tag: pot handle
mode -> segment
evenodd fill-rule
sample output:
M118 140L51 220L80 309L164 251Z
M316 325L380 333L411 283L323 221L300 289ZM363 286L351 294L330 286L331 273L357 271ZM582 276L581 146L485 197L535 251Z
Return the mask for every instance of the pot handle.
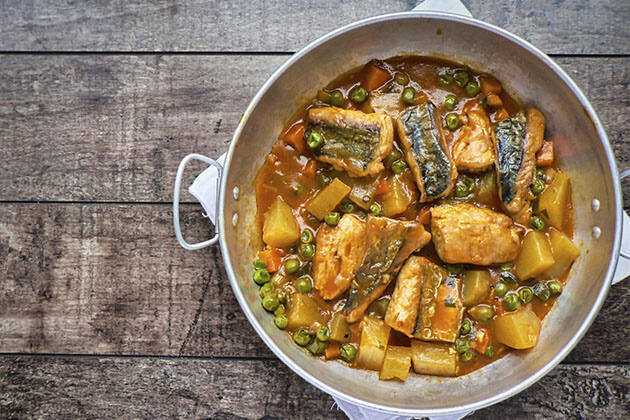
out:
M472 17L472 14L470 12L462 2L458 0L422 0L416 7L411 10L414 11L423 11L442 12L463 15L468 17Z
M630 218L627 212L623 211L622 222L622 228L621 247L618 260L617 265L611 284L615 284L630 276ZM630 169L626 169L619 174L620 181L630 176Z
M198 250L214 244L219 240L219 226L215 221L214 216L219 214L219 205L218 194L216 194L220 188L220 184L223 168L221 164L215 160L202 155L192 153L183 158L179 165L175 180L173 198L173 221L176 238L182 247L188 250ZM215 235L211 239L198 243L190 244L182 237L179 215L179 207L181 183L184 170L187 164L193 159L202 161L210 165L217 171L212 177L216 177L216 189L214 193L215 203L214 214L207 208L203 201L199 200L203 205L209 218L214 219L215 229ZM209 167L204 173L211 171Z

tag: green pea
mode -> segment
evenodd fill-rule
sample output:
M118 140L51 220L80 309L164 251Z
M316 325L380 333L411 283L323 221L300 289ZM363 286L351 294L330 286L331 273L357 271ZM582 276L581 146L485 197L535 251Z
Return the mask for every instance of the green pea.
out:
M257 269L265 269L267 266L267 262L261 259L257 259L253 262L253 266Z
M342 107L344 104L344 99L343 95L339 90L335 90L330 94L330 98L329 101L330 105L337 107Z
M507 285L505 283L501 282L495 286L494 291L495 296L501 297L505 295L507 293L508 289Z
M471 330L471 324L469 320L468 319L464 319L460 328L460 335L464 335L468 334Z
M404 86L405 85L408 83L409 83L409 78L406 74L401 72L397 72L394 77L394 79L396 82L397 83Z
M463 353L470 349L470 344L469 340L462 338L457 338L454 343L454 347L457 352L459 353Z
M382 212L382 210L380 206L376 203L372 203L374 204L371 204L369 209L371 213L375 216L381 216Z
M304 260L311 260L313 257L315 253L315 247L311 244L300 244L298 247L298 253L300 257Z
M311 341L312 337L307 330L303 328L300 328L294 332L293 335L293 340L300 346L304 347L308 345Z
M479 93L480 89L479 85L476 81L471 81L465 85L465 89L467 93L470 97L473 97Z
M318 176L318 182L321 187L324 187L331 183L332 181L331 177L330 177L324 173L319 173Z
M312 243L314 239L314 235L312 231L308 228L303 230L300 237L301 243L303 243L307 244Z
M545 184L540 179L536 179L531 185L530 188L532 192L536 195L539 195L544 190L545 186Z
M318 330L316 336L317 339L324 342L329 340L330 334L329 328L325 326L321 326Z
M385 166L390 167L398 160L402 158L402 153L398 150L395 148L393 148L386 158L385 157L384 162Z
M501 264L500 269L500 271L510 271L512 268L514 263L508 262L506 263Z
M415 102L415 98L416 92L413 88L409 87L408 87L403 90L402 95L402 100L405 104L409 105L413 105Z
M539 168L537 170L536 168L535 174L536 178L543 180L546 178L545 172L543 169Z
M470 176L462 175L458 180L455 190L455 197L465 197L469 195L474 190L475 182Z
M276 310L275 309L274 314L275 316L284 315L286 314L286 309L285 305L281 304L280 304Z
M263 284L259 290L259 294L261 298L263 298L268 294L274 292L275 288L273 284L270 282Z
M494 315L494 310L490 305L483 304L477 305L469 309L468 308L468 313L476 320L482 322L487 322L491 320Z
M453 76L450 76L452 75L445 73L443 73L438 76L438 78L439 82L444 85L446 85L450 84L453 80Z
M470 79L469 74L467 71L460 70L455 72L454 77L455 81L458 86L462 87L466 86Z
M531 288L527 287L523 287L518 290L518 294L520 299L523 304L526 304L530 302L533 298L533 292Z
M460 263L458 264L447 264L446 267L448 271L452 274L456 274L457 275L463 273L464 269L464 265Z
M459 117L458 115L454 113L449 113L451 114L447 114L445 118L446 124L449 130L453 131L457 129L459 127L460 123Z
M493 346L491 345L489 345L486 349L484 355L489 358L493 358L495 355L495 350Z
M312 290L312 286L311 281L308 277L302 277L297 280L296 285L297 290L302 293L307 293L311 291Z
M362 87L355 87L351 92L350 97L352 101L359 104L364 102L367 98L368 96L368 92Z
M313 340L308 346L307 349L315 356L323 354L325 350L328 345L328 342L321 341L316 339L317 340Z
M545 284L540 282L532 286L532 290L534 295L540 300L544 302L548 300L550 298L551 294L549 287Z
M284 264L285 272L288 274L292 274L296 273L299 269L300 265L299 260L292 258L293 259L288 259Z
M507 310L512 311L516 310L519 306L519 299L518 295L514 292L508 292L505 296L503 300L504 305Z
M344 199L339 206L339 210L344 213L349 213L353 211L354 209L354 204L348 200L346 200Z
M335 226L339 223L340 217L340 213L338 212L329 212L325 215L324 219L325 223L329 225L330 226Z
M277 315L274 320L275 325L280 329L285 329L288 325L289 321L287 317L288 316L281 314L283 315Z
M562 291L562 286L560 282L556 280L552 280L547 283L547 286L549 290L551 295L554 296L560 294Z
M367 214L362 210L360 210L357 214L357 215L360 219L365 220L367 216Z
M272 293L273 294L268 294L263 298L262 303L263 307L268 311L270 312L274 312L278 307L280 303L276 295Z
M318 132L314 130L312 130L309 134L307 138L307 143L310 148L315 149L319 147L323 144L323 136Z
M268 282L269 281L271 277L269 272L265 269L263 268L259 268L261 269L258 269L254 272L253 279L256 284L261 285Z
M508 271L503 271L505 272L501 272L500 277L501 280L507 283L518 283L518 279L517 278L512 272Z
M454 110L458 101L455 95L450 94L445 97L444 101L444 105L446 109L450 111Z
M459 184L461 185L456 185L455 189L455 193L454 193L456 197L460 197L460 198L468 196L470 193L468 189L466 186Z
M542 231L545 227L545 223L543 219L541 217L537 216L533 216L530 220L530 226L534 229L540 231Z
M471 361L473 357L473 353L472 350L467 350L467 351L461 354L460 355L460 359L465 362Z
M343 344L341 347L340 356L343 360L349 363L353 362L356 356L357 350L355 346L351 344Z
M408 169L407 168L408 166L406 162L402 160L398 160L392 164L392 169L394 173L399 174L403 172Z
M278 298L278 299L281 304L286 304L287 300L287 293L281 290L279 292L278 290L276 294Z

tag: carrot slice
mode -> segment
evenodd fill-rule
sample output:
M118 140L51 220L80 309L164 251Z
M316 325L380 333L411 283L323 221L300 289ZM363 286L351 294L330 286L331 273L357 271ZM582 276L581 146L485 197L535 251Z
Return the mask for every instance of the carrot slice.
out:
M314 159L310 159L304 167L302 171L302 174L306 177L311 178L315 177L318 166L316 161Z
M267 266L266 268L268 272L272 273L278 271L281 265L282 261L282 257L284 256L284 252L277 248L268 248L258 253L258 257L266 262Z
M294 125L288 129L283 138L285 142L293 147L298 153L303 154L306 150L307 146L304 137L303 139L306 128L304 123L294 124Z
M391 189L386 179L382 179L379 183L377 187L375 192L375 196L382 195L389 193Z
M379 67L372 63L368 63L364 68L365 75L363 83L364 88L369 91L375 90L384 84L391 79L390 73L386 70Z
M476 335L474 340L471 343L471 348L472 348L481 354L485 353L488 346L490 337L487 330L483 328L479 328Z
M537 166L542 167L548 167L552 165L554 160L554 155L553 142L549 141L544 141L541 149L537 152L536 156L536 160Z
M337 359L340 355L341 347L339 343L333 342L331 341L327 347L325 351L325 356L326 360Z
M497 95L501 93L502 87L499 81L493 77L487 75L483 75L479 77L480 85L480 89L484 95L495 94Z

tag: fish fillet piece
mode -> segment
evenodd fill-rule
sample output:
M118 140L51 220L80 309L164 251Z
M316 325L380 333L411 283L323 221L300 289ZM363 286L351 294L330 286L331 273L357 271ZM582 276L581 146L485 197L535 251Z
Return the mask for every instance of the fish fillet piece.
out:
M491 137L491 129L490 122L484 110L478 102L470 102L465 105L463 110L467 117L467 123L459 130L457 139L453 145L452 149L453 159L458 170L473 172L481 172L492 166L495 160L494 147Z

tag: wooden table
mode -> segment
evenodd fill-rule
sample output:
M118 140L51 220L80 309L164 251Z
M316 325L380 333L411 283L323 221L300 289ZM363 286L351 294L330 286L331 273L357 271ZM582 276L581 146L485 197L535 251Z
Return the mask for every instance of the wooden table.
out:
M296 1L165 1L113 0L104 2L34 1L0 3L0 396L0 417L24 418L59 417L160 418L164 417L247 418L344 418L343 413L331 409L332 399L300 379L273 356L246 321L230 289L220 254L216 247L190 253L181 249L174 238L171 219L172 184L179 159L193 151L216 157L225 151L245 106L272 71L307 42L341 25L370 15L411 9L415 1L347 0L341 3L329 0L301 4ZM579 83L604 122L620 167L628 167L630 118L630 10L626 0L594 1L577 0L528 2L464 0L474 16L519 34L547 52ZM630 281L613 287L591 330L565 361L534 386L505 402L477 412L470 418L630 418ZM182 209L184 228L191 239L206 237L211 229L189 195Z

